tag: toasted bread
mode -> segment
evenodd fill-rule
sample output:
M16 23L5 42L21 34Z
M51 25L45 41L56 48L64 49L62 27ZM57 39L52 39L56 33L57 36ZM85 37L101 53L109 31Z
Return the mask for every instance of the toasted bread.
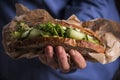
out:
M90 52L104 53L105 49L103 45L101 40L99 38L97 34L90 30L86 29L82 27L80 22L79 20L75 21L73 19L73 22L67 22L71 19L67 20L58 20L54 19L49 15L47 11L43 10L36 9L38 10L28 11L26 12L21 15L20 15L16 17L8 24L3 28L2 34L3 38L3 43L2 41L5 50L7 54L11 57L16 59L24 57L30 58L35 57L39 55L44 53L44 47L46 47L48 45L53 45L51 46L55 47L59 45L60 45L64 47L67 53L70 49L73 49L78 50L87 60L91 59L87 53ZM28 39L22 40L11 38L11 32L16 31L16 28L17 22L21 22L19 21L24 21L30 26L32 26L43 23L51 22L55 24L60 24L62 26L67 27L71 27L79 29L82 32L94 37L95 38L101 43L98 44L84 40L76 40L71 38L67 38L58 36L56 37L52 36L46 37L37 37L32 39ZM77 25L75 24L78 23Z
M67 53L70 49L74 49L77 50L84 56L86 56L88 52L91 52L104 53L105 50L102 44L98 44L83 40L76 40L71 38L57 37L50 36L48 37L39 37L31 39L20 40L14 39L12 39L10 38L11 34L10 36L11 29L10 31L9 26L12 26L10 25L11 24L7 25L7 27L3 29L3 43L7 53L11 56L15 58L19 58L24 55L24 57L28 57L28 53L31 53L31 51L33 55L31 56L35 55L33 56L37 55L35 56L39 55L39 52L43 52L44 49L43 48L48 45L52 45L54 47L59 45L63 46L66 50ZM90 31L93 33L88 32L88 30L87 30L83 28L82 27L82 31L87 32L87 34L89 34L93 36L96 34L92 34L95 32ZM67 25L71 25L72 28L74 26L75 28L75 25L72 26L72 24L68 24L68 22ZM66 26L63 24L66 24L65 22L62 22L62 25ZM14 23L16 23L15 21ZM80 29L79 27L78 29ZM97 38L98 40L98 37Z

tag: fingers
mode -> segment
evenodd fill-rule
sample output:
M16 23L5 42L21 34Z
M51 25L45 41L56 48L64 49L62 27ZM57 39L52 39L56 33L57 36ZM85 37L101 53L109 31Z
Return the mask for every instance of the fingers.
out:
M47 66L48 65L52 68L57 69L58 67L58 66L54 58L54 51L52 46L47 46L45 49L45 54L47 62Z
M61 71L66 72L70 71L70 70L72 66L69 64L67 55L65 49L61 46L59 46L55 47L55 52L54 54L54 50L52 46L47 46L44 51L45 51L45 54L40 54L39 60L40 58L41 62L49 66L54 69L58 69L58 67ZM70 56L68 57L72 58L73 62L77 67L82 69L86 67L86 62L82 55L77 51L75 50L70 50L69 52ZM56 56L56 60L55 58Z
M70 66L68 62L67 56L65 50L62 46L57 46L55 50L57 55L58 61L60 68L63 72L68 72L70 68Z
M48 64L53 64L50 62L53 62L53 57L54 53L53 48L52 46L47 46L45 49L45 54L47 61Z
M76 50L70 50L70 52L69 52L71 57L77 66L77 67L82 69L86 67L86 62L82 55Z

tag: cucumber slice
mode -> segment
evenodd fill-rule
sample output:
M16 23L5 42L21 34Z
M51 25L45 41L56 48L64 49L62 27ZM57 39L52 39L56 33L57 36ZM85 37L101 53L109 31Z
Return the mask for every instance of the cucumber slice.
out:
M91 36L87 35L88 42L89 41L94 43L98 43L100 42L96 39L95 39Z
M41 31L41 36L44 37L48 37L52 35L48 32Z
M71 29L69 37L77 40L81 40L85 38L86 38L86 34L79 32L75 30Z
M23 32L21 36L21 38L25 38L29 35L30 31L30 30Z
M33 38L41 36L44 37L49 37L51 34L49 32L45 32L41 30L36 29L32 29L29 34L28 37L29 38Z
M21 34L20 32L15 31L15 32L11 34L13 38L20 38Z
M36 29L32 29L29 34L28 37L29 38L34 38L40 36L41 32L41 31Z

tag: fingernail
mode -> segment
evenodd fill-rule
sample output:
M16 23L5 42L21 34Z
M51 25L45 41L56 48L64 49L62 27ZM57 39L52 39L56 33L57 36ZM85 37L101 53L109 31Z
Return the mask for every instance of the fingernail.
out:
M70 54L74 56L76 53L76 51L72 49L70 50Z

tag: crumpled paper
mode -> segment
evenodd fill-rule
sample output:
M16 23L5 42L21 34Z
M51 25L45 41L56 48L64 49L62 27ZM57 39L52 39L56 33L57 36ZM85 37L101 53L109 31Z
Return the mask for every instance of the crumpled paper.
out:
M116 59L120 57L120 24L111 20L103 19L95 19L90 21L84 22L83 21L82 26L86 27L90 29L91 29L97 33L104 43L106 47L105 54L91 53L89 53L90 56L94 58L98 61L102 63L103 64L109 63L115 61Z
M64 21L69 24L72 24L82 27L93 30L93 31L97 33L102 40L106 47L104 48L106 48L105 53L101 54L103 53L88 53L89 56L97 60L97 62L99 62L103 64L109 63L115 61L120 55L120 34L119 36L120 32L120 24L113 21L101 18L100 19L96 19L84 22L82 22L74 15L71 16L71 17L66 20L62 20L60 21ZM54 22L55 20L58 21L60 20L56 19L55 19L51 17L47 11L42 9L30 10L24 6L20 4L17 4L16 7L16 16L9 24L4 27L4 31L5 29L7 32L8 26L12 28L13 25L9 25L12 24L16 21L18 21L22 19L23 20L25 20L32 25L32 24L37 23L34 21L41 22L50 22L48 21ZM38 55L38 54L36 55L31 52L31 53L22 54L19 58L25 57L30 58L37 57ZM14 53L11 54L6 51L6 52L8 55L13 57L18 55L20 54ZM5 40L3 38L3 44ZM8 43L9 45L9 41L8 39ZM5 49L7 49L6 46Z

